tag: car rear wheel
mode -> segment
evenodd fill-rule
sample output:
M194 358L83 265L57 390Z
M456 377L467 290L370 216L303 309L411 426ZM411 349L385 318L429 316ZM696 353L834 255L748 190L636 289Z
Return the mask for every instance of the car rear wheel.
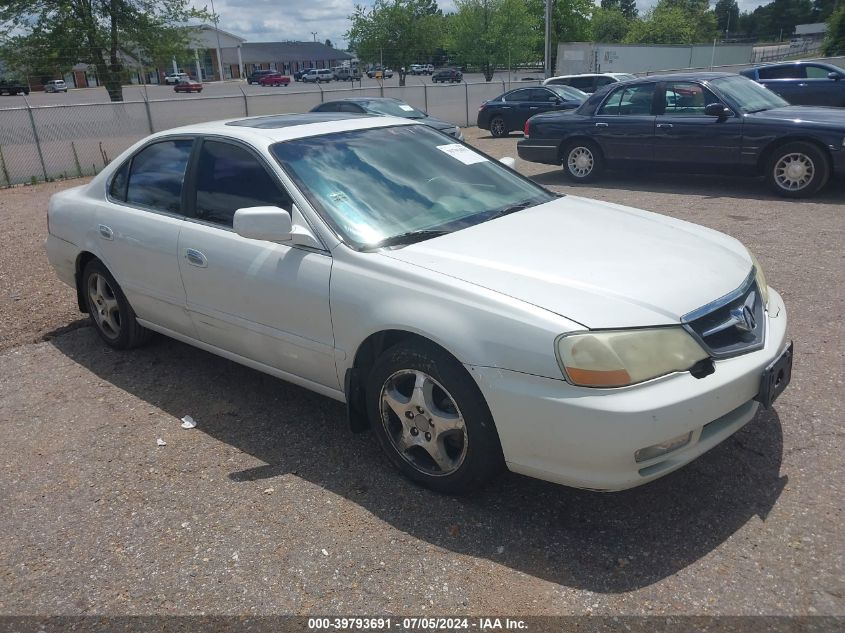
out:
M562 153L562 167L567 177L576 182L588 182L593 180L599 175L603 168L603 163L600 151L594 143L585 140L573 142L567 145Z
M509 132L506 125L505 120L500 116L496 116L491 120L490 125L490 131L492 136L498 138L506 136Z
M386 351L377 361L369 377L367 387L367 408L379 443L390 461L408 478L434 490L451 494L467 493L481 486L504 467L504 459L491 414L478 387L462 365L444 351L434 346L416 342L400 344Z
M830 176L830 162L826 154L816 146L806 142L792 142L778 148L772 153L767 170L767 179L770 186L778 195L794 198L808 197L818 192L826 183Z
M151 332L138 323L134 312L118 284L105 266L98 260L94 259L87 264L83 272L82 287L90 319L101 338L110 346L117 349L128 349L141 345L149 339Z

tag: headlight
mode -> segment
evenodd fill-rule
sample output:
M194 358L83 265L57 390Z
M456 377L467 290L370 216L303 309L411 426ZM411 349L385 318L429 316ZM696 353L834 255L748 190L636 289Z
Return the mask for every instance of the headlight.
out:
M755 276L757 285L761 293L764 307L768 308L768 302L769 296L768 287L762 267L754 254L749 249L748 253L751 259L755 269Z
M705 360L709 356L694 339L681 327L663 327L659 328L608 331L582 332L560 336L557 340L557 354L559 363L568 381L576 385L590 387L619 387L635 384L673 372L690 370L698 361Z

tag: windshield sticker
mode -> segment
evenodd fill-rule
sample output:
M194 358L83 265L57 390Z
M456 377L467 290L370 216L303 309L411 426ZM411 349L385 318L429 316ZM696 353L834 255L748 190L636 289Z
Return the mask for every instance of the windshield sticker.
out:
M460 143L437 146L437 149L449 155L459 161L467 165L484 162L487 162L487 158L478 154Z
M410 112L414 112L414 108L408 105L402 104L399 105L399 106L402 110Z

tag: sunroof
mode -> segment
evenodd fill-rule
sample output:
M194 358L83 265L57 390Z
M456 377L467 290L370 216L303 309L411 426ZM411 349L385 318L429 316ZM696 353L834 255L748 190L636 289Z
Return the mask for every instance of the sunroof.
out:
M358 118L369 115L349 113L306 113L304 114L293 114L273 115L251 118L228 122L226 125L248 127L263 129L276 129L294 126Z

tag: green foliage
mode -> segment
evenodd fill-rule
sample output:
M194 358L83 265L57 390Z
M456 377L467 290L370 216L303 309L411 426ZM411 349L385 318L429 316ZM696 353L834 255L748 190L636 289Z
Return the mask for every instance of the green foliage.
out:
M787 37L792 35L797 24L801 24L817 22L833 9L828 0L774 0L768 4L757 7L753 12L741 14L739 21L741 33L747 36L762 39L776 39L782 36Z
M405 72L411 64L429 60L443 40L443 16L434 0L377 0L371 9L357 4L354 13L350 16L351 26L345 35L351 49L355 50L361 60L372 63L382 63L400 73L400 85L405 85Z
M0 0L0 27L9 32L20 32L3 48L9 63L27 74L42 74L60 76L79 62L94 65L113 102L122 100L122 81L126 75L122 61L125 54L135 58L140 50L146 59L168 57L188 47L190 33L182 25L190 18L208 18L207 12L193 8L188 0Z
M845 4L842 4L838 9L831 14L827 21L828 29L826 38L823 47L823 53L830 56L835 55L845 55Z
M736 0L717 0L714 10L717 22L717 27L720 33L724 33L731 29L735 31L739 29L739 6Z
M656 6L641 19L634 22L625 38L625 43L648 44L694 44L712 41L717 30L715 13L709 10L708 0L660 0Z
M457 12L448 18L448 48L464 63L481 68L486 80L490 81L497 66L518 64L532 60L537 38L537 30L524 0L456 0Z
M631 22L618 8L612 9L599 8L594 11L591 22L592 32L592 40L596 42L607 43L618 43L623 41L627 34L631 26Z

